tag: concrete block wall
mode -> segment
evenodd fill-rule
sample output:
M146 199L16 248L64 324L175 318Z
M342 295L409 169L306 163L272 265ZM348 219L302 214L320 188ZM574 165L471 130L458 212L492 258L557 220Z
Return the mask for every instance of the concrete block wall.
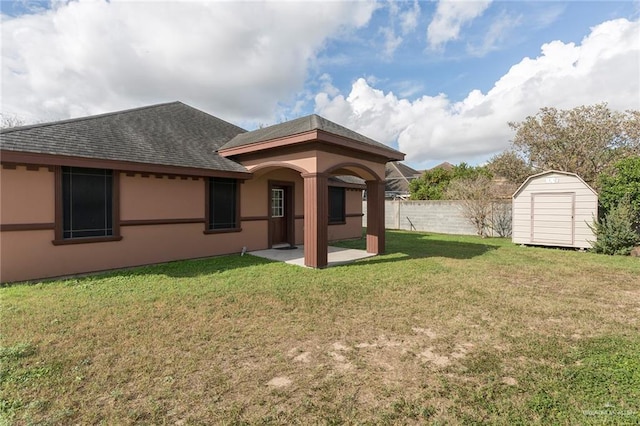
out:
M464 216L461 203L457 201L446 200L407 201L385 200L385 225L387 229L410 230L426 232L467 235L476 235L475 227ZM366 226L366 200L363 204L363 226ZM509 200L505 204L511 205ZM491 230L486 231L491 235Z

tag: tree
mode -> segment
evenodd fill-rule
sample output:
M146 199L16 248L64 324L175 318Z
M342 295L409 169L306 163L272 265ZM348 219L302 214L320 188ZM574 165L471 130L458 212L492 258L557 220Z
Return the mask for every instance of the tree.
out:
M463 214L474 226L478 235L484 237L486 234L486 230L490 225L493 191L491 179L483 175L479 175L474 178L468 178L458 179L451 181L446 191L446 195L448 199L459 200L462 204Z
M410 184L411 200L441 200L446 198L446 190L452 180L473 179L479 176L491 177L490 173L485 167L479 166L474 167L464 162L454 166L451 169L437 168L425 171L420 178L412 180Z
M627 196L635 219L634 221L636 226L640 225L640 156L636 156L626 158L617 162L609 173L602 173L599 177L599 201L602 208L602 213L605 214L609 212L623 200Z
M24 120L23 120L17 116L13 115L9 115L2 113L0 113L0 128L5 129L5 128L9 128L21 126L25 124Z
M508 124L516 133L512 142L514 150L536 170L554 169L576 173L589 183L596 186L598 175L603 172L619 159L632 155L640 155L640 112L636 111L616 112L609 109L605 103L588 106L581 106L568 110L559 110L555 108L543 108L534 116L530 116L521 122L512 122Z
M506 150L500 154L493 156L489 161L487 165L488 170L495 178L503 178L509 183L517 187L523 183L527 177L533 174L534 172L531 166L517 153L513 150Z
M443 199L444 191L448 185L453 175L451 171L443 168L436 168L424 172L419 178L415 179L410 182L410 191L412 200L439 200Z

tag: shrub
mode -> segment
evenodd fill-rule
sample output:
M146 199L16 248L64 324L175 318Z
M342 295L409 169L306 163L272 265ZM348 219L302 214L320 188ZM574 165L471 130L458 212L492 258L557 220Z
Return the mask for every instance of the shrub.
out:
M605 214L603 218L596 222L590 227L596 236L596 241L591 243L594 252L612 255L628 255L636 244L640 244L640 235L636 229L635 224L637 217L631 203L630 197L627 196L622 198L618 204L613 207Z
M494 202L492 205L492 215L489 227L500 237L510 237L512 234L512 206L510 203L498 202Z
M640 156L632 156L617 162L609 173L604 173L599 176L599 201L605 214L620 201L625 197L629 197L631 206L637 215L640 215Z

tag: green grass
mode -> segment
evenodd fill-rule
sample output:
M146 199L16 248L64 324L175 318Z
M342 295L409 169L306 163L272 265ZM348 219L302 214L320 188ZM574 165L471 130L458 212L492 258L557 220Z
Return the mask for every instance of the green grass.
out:
M519 247L505 240L388 231L386 255L326 270L313 270L268 261L247 255L178 262L67 280L11 285L0 290L0 424L482 424L639 424L640 415L640 260L627 257L613 257L563 250ZM344 247L365 248L362 240L340 243Z

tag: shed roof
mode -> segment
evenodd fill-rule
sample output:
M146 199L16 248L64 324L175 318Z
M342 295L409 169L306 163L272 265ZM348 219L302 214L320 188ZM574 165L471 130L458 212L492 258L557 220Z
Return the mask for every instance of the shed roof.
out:
M512 198L514 198L528 185L530 181L549 174L560 174L570 176L577 178L580 182L597 196L598 195L596 191L579 176L577 174L570 172L555 170L548 170L528 177L518 188L513 194Z
M174 102L80 118L5 129L0 132L2 150L98 159L215 170L219 171L247 173L245 167L238 163L218 155L217 150L234 137L247 131L246 130L180 102Z

